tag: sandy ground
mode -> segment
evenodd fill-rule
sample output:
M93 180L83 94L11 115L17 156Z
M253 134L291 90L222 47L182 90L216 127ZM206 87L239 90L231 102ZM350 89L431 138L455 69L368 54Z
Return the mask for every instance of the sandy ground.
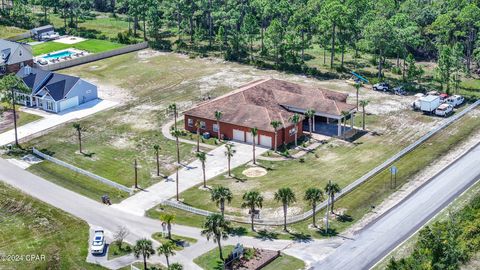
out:
M413 179L404 185L396 192L390 196L374 209L375 211L370 212L348 229L343 235L347 237L351 237L357 233L370 223L379 217L393 207L426 182L435 174L447 166L466 151L480 142L480 130L472 135L458 147L448 153L436 162L430 165L413 177Z

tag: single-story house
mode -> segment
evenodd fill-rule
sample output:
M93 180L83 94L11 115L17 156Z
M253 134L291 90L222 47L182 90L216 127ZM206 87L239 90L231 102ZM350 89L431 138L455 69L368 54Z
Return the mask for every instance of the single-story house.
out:
M274 147L275 130L270 123L275 120L281 122L281 127L277 129L277 145L286 144L294 141L296 132L298 137L303 134L303 125L302 120L296 126L289 120L296 112L301 116L301 120L306 119L303 114L310 109L316 110L315 117L327 123L336 123L338 127L338 136L342 135L343 130L341 126L342 119L347 118L352 119L357 107L346 103L348 94L298 84L275 79L267 79L252 82L228 94L200 104L184 113L185 129L192 132L196 132L195 124L198 120L201 133L209 132L213 136L217 136L219 128L222 137L244 142L252 143L253 139L250 130L255 127L259 130L256 138L256 143L266 147ZM218 126L214 111L222 111L222 116ZM348 115L341 113L348 111Z
M33 65L33 58L32 49L30 45L22 43L16 42L0 39L0 76L6 74L10 73L14 73L18 71L23 67L29 65Z
M58 33L56 32L55 31L53 26L51 25L47 25L39 27L30 30L33 37L34 38L40 41L44 40L48 40L53 39L59 37Z
M57 113L65 110L96 99L98 98L97 86L77 77L57 73L27 66L25 66L16 74L32 92L26 93L15 92L16 102L25 106L40 108L46 111Z

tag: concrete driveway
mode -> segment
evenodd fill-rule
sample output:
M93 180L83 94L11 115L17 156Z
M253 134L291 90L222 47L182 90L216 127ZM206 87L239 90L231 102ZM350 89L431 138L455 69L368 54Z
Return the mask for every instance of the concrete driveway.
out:
M166 180L151 186L124 200L119 204L113 205L113 207L129 212L133 214L143 216L145 211L176 195L176 190L175 173ZM225 146L223 145L207 153L206 168L206 178L207 180L219 175L228 171L228 162L225 153ZM203 172L200 160L195 161L183 167L179 172L179 191L181 192L203 182ZM234 145L236 152L231 161L231 169L235 168L252 160L252 145L234 142L230 142ZM261 147L256 147L256 155L260 155L269 150Z
M40 115L45 118L29 123L18 128L18 139L20 140L36 134L38 134L51 128L76 119L80 119L96 113L113 107L119 103L111 101L98 99L83 104L79 106L62 112L58 114L48 113L34 109L25 109L26 112ZM11 143L15 140L13 129L0 134L0 147Z

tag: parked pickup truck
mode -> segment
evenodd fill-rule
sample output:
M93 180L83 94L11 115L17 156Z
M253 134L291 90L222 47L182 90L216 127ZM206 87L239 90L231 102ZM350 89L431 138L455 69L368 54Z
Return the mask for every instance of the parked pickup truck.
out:
M435 115L439 116L446 117L453 113L453 106L449 104L443 103L445 104L441 104L435 111Z
M388 92L390 89L390 85L388 83L382 82L383 83L378 83L373 85L373 90L378 91Z
M94 231L94 235L91 247L91 253L94 255L99 255L104 253L105 245L104 231L99 229Z
M460 105L464 102L464 97L460 95L454 95L452 96L451 96L446 99L446 103L453 106L454 107L456 107Z

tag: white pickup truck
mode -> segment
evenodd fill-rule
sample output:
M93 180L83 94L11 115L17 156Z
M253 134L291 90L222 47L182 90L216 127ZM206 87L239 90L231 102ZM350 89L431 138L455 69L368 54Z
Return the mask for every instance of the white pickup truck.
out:
M460 95L454 95L449 97L448 97L445 102L448 104L453 105L451 106L456 107L460 105L464 102L464 97Z
M94 255L100 255L104 253L105 246L105 242L104 231L102 230L95 230L94 233L94 235L91 247L91 253Z
M453 106L449 104L444 103L440 105L439 106L435 111L435 115L439 116L446 117L453 113Z

